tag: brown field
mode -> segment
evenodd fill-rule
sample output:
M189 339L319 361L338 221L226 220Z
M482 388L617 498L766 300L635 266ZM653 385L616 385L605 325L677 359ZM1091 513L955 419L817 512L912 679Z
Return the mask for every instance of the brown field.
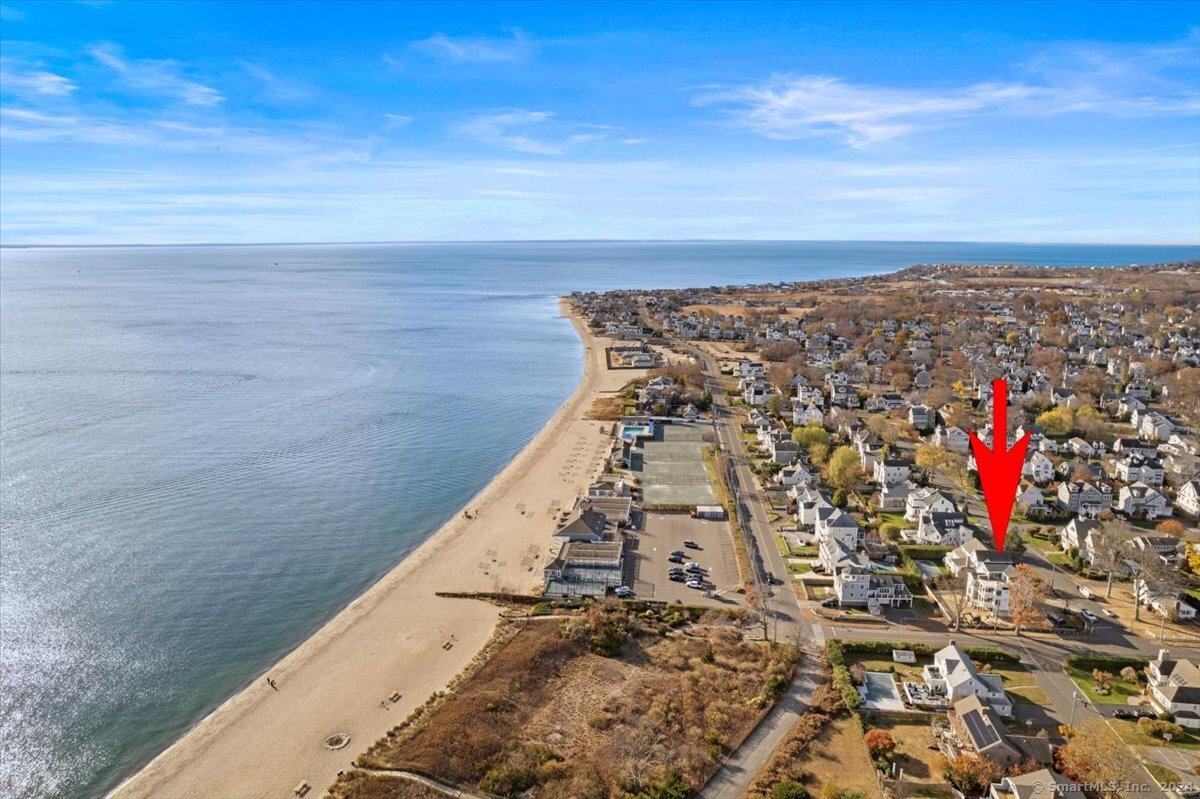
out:
M693 788L702 785L715 769L717 757L747 736L791 677L792 662L785 649L744 641L739 629L725 614L707 614L695 623L672 629L669 619L634 617L616 605L592 610L585 618L527 620L507 638L478 670L464 680L454 692L411 723L391 732L355 762L364 769L413 771L453 785L512 797L531 788L533 797L600 797L647 786L665 777L669 768ZM345 775L336 785L338 799L380 795L357 793ZM592 650L621 640L627 625L629 638L612 658ZM644 759L649 765L639 770L635 765ZM678 613L669 607L659 614Z
M826 795L835 791L827 786L836 786L837 792L856 792L869 799L881 799L881 794L874 775L874 770L858 727L850 715L842 715L825 728L821 735L813 742L795 762L795 766L808 774L807 784L814 795Z
M353 770L331 788L329 794L330 799L446 799L445 794L427 787L419 783L402 777L379 774L358 770Z

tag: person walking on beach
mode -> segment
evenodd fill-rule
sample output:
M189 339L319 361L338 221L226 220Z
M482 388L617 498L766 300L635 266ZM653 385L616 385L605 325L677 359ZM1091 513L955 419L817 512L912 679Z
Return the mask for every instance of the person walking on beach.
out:
M277 691L279 690L276 683L270 676L266 677L266 681L270 686L273 690Z

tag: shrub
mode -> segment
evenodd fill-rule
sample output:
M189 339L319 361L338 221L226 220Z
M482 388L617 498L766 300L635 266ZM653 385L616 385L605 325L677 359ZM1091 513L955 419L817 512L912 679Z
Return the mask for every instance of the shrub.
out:
M1138 724L1139 729L1142 733L1152 737L1163 738L1169 734L1173 737L1178 737L1183 733L1183 729L1180 725L1172 723L1168 721L1153 719L1143 717L1139 719Z
M1111 693L1113 675L1109 672L1103 671L1097 668L1092 671L1095 692L1099 695L1107 695Z
M772 786L771 793L772 799L809 799L810 795L808 790L803 786L791 779L784 779Z
M648 785L643 793L649 799L687 799L692 790L677 770L672 769L660 779L652 782Z
M479 787L486 792L500 796L509 797L514 797L533 787L536 783L536 772L531 768L504 763L494 767L487 772L479 782Z
M872 759L888 758L893 754L896 744L894 739L890 732L882 729L873 729L866 733L864 740Z

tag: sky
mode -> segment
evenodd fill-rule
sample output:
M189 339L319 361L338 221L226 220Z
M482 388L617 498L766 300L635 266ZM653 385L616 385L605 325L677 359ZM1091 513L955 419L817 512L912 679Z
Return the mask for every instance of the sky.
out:
M1200 1L1181 3L533 3L36 2L0 0L0 243L41 244L556 239L843 239L1195 243L1200 241Z

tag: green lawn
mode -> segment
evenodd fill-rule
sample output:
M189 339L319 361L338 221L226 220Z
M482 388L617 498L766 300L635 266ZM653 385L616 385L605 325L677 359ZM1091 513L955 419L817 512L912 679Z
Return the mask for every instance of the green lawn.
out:
M784 558L791 556L792 552L791 548L785 536L781 535L776 535L775 539L778 551Z
M1064 670L1089 700L1094 702L1123 704L1127 698L1139 696L1143 693L1140 684L1127 681L1115 675L1111 685L1111 693L1107 695L1097 694L1094 687L1094 680L1090 670L1064 666Z
M1144 762L1144 766L1149 774L1161 785L1180 782L1180 776L1171 769L1154 762Z
M1136 721L1120 720L1113 719L1110 723L1112 727L1126 743L1139 746L1168 746L1194 750L1200 749L1200 739L1194 731L1185 729L1181 736L1175 737L1169 744L1161 739L1143 734L1138 727Z
M803 574L811 572L811 565L804 563L788 563L787 565L790 573L795 574Z
M892 512L881 512L876 513L879 519L881 524L893 524L902 529L909 525L902 513Z

